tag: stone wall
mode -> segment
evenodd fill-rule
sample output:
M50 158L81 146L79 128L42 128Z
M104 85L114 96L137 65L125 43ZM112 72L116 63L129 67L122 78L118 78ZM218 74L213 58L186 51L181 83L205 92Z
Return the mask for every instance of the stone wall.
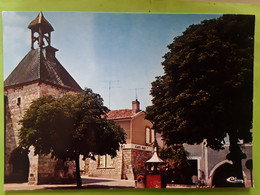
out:
M30 184L38 184L38 179L39 181L38 177L39 163L38 165L39 159L39 155L34 155L34 148L32 145L29 149L30 151L28 155L30 164L30 169L29 173L28 182Z
M151 151L139 150L135 149L131 149L132 151L132 163L134 164L138 162L145 162L151 158L152 157L152 153Z
M117 156L111 159L111 165L108 167L104 166L100 164L100 159L103 159L104 157L105 156L99 157L101 156L96 155L96 160L87 159L85 163L85 173L87 176L94 177L109 178L118 179L122 179L122 150L120 150L119 152L118 150Z
M100 167L99 162L99 158L100 157L96 156L96 161L89 159L88 158L85 162L85 167L84 169L87 176L94 177L101 177L105 178L122 179L133 180L135 179L134 175L134 171L133 169L136 163L139 162L143 162L143 163L151 158L153 152L147 151L128 148L124 148L119 151L118 154L112 161L113 166L109 167Z
M144 170L142 171L138 171L136 167L137 163L140 163L144 165L145 162L149 160L152 156L153 153L151 151L139 150L135 149L131 149L131 155L132 163L132 167L135 167L134 172L135 180L136 178L139 174L144 174Z
M22 86L10 88L5 89L4 93L5 97L5 179L11 176L13 171L12 164L8 163L13 150L18 147L19 142L18 137L18 131L21 127L20 121L31 104L33 100L43 96L44 95L51 95L54 97L58 98L68 93L74 94L77 92L67 90L63 88L59 88L54 86L43 83L34 83ZM33 184L42 183L48 183L48 177L55 175L55 161L50 159L49 157L38 156L37 154L35 157L33 148L31 146L29 155L28 155L30 163L29 180L28 178L29 183Z
M18 137L18 131L21 127L20 123L19 122L22 118L25 112L29 107L32 101L33 100L40 97L40 89L39 84L35 83L30 85L18 87L13 88L5 89L4 93L5 97L5 142L5 176L10 175L12 172L12 167L9 163L10 156L13 150L18 147L19 142Z
M51 159L51 155L38 155L38 184L50 183L54 182L55 172L55 165L57 164L57 160Z
M77 92L68 90L63 88L59 88L55 86L46 84L45 83L41 83L40 86L40 97L44 96L45 95L50 95L56 98L59 98L66 94L75 94L79 92Z
M123 149L122 164L123 169L122 170L122 178L125 179L130 179L128 180L134 179L133 167L132 150L133 149Z

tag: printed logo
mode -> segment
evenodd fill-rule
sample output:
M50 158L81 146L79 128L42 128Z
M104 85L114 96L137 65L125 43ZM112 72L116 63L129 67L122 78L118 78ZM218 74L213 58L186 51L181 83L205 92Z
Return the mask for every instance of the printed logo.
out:
M227 181L231 183L244 183L243 179L237 179L237 177L230 176L232 177L227 178Z

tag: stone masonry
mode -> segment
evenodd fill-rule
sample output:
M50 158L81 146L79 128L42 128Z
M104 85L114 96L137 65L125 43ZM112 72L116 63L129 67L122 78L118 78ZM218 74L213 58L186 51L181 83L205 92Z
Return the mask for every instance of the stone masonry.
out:
M5 117L5 182L23 182L27 181L31 184L58 182L65 178L73 178L73 173L74 165L70 163L51 159L49 155L45 156L41 155L34 155L34 148L30 147L29 154L21 148L19 146L19 130L21 127L20 121L23 117L26 111L31 105L32 101L45 95L50 95L56 98L60 97L67 93L74 94L81 92L82 89L59 62L56 58L54 53L58 51L50 45L51 41L51 32L55 30L44 17L41 11L38 16L30 23L28 27L31 31L31 49L25 57L21 61L7 78L4 82ZM38 48L34 48L37 43L38 43Z
M147 151L134 149L126 148L122 148L118 151L118 155L114 158L112 160L112 166L110 167L100 167L98 161L99 156L96 156L96 162L95 160L87 159L85 162L85 166L86 174L87 176L96 177L101 177L117 179L124 179L131 180L135 179L134 166L135 168L136 163L141 162L145 162L150 159L152 155L152 151Z
M5 154L5 176L10 175L12 171L12 165L8 162L12 151L19 146L18 134L18 130L22 127L19 122L22 118L29 107L33 100L46 95L51 95L57 98L67 93L75 93L75 92L42 83L32 83L32 84L15 88L5 89L5 107L6 117L5 122L6 130L5 137L6 141ZM29 179L29 183L40 183L44 182L45 178L54 176L54 160L51 160L49 156L35 156L33 148L31 148L29 155L30 166ZM20 102L18 106L18 101Z

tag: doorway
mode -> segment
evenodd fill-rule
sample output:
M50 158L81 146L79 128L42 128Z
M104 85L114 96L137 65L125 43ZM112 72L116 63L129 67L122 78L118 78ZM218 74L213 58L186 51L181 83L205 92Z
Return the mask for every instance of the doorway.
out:
M12 172L5 180L6 183L21 183L28 182L29 168L30 165L28 155L28 150L26 150L20 147L17 147L17 148L13 150L10 156L9 162L12 166Z

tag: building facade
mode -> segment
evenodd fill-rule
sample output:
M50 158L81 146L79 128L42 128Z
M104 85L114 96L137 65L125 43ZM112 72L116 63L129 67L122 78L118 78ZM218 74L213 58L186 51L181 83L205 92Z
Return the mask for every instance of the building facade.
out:
M34 100L45 95L51 95L57 98L62 96L67 93L75 94L80 92L82 89L60 63L55 56L55 54L58 50L51 46L51 32L54 30L50 23L45 19L42 13L38 13L40 14L30 23L28 27L31 31L31 49L25 57L21 61L7 78L4 82L5 116L5 182L21 182L28 181L33 184L46 183L59 179L64 176L59 173L63 166L62 163L52 159L48 156L34 155L34 150L31 146L29 154L28 154L19 147L19 140L18 136L21 126L19 121L21 120L32 102Z
M234 187L241 182L240 181L236 181L235 177L232 172L232 161L227 160L226 156L229 152L229 144L227 140L223 150L217 151L207 147L205 141L201 144L193 145L184 144L184 148L189 154L188 158L193 170L193 184L205 185L211 187ZM245 187L253 187L253 182L252 167L248 166L252 161L252 144L242 144L241 147L242 152L246 155L246 158L242 160L242 168L244 179L243 183Z
M87 176L95 177L99 177L119 179L135 179L136 175L136 168L138 163L142 163L146 161L151 158L153 151L152 143L154 142L155 138L154 130L152 128L152 123L148 120L145 119L145 112L140 110L140 102L136 100L132 102L132 109L113 110L108 113L108 119L114 120L118 124L125 130L126 134L126 144L122 145L116 157L112 159L109 155L101 156L96 156L96 160L87 159L82 166L82 168Z

